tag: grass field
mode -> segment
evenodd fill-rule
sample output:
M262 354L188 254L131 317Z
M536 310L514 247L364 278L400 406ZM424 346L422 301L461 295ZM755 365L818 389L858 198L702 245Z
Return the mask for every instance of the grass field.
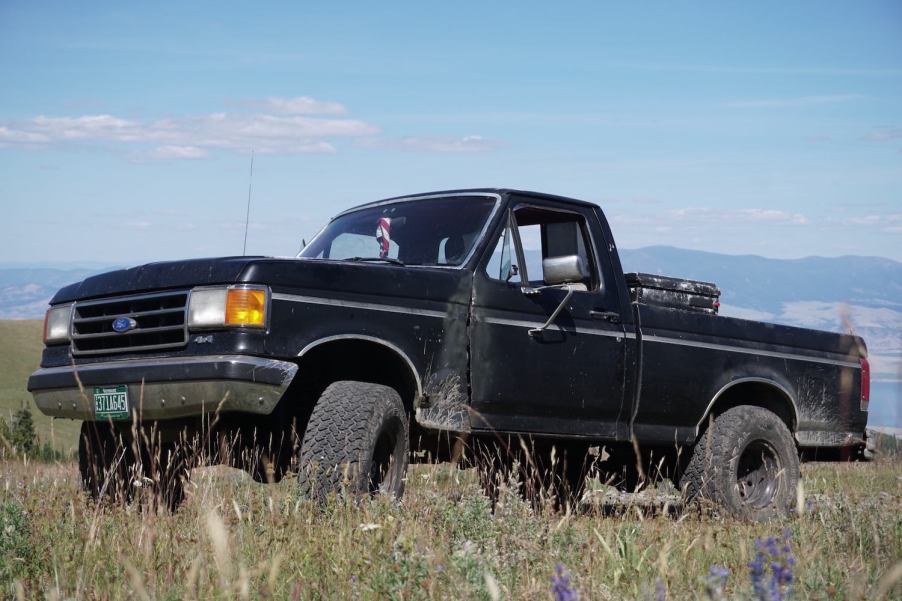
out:
M781 552L783 566L792 555L791 599L902 599L902 462L897 457L866 464L803 464L802 513L791 519L766 525L737 522L694 509L679 511L678 499L657 492L623 496L599 486L574 513L536 512L508 489L495 513L479 490L474 473L449 466L415 466L409 475L406 495L400 504L377 500L356 504L337 501L322 510L296 497L293 479L269 486L253 483L244 473L223 468L195 469L187 503L176 514L158 514L138 505L115 507L91 505L79 489L75 463L47 464L21 460L0 461L0 598L155 599L211 598L370 599L565 599L569 588L585 599L755 599L749 565L756 562L756 539L789 535L789 554ZM40 359L40 322L0 321L5 350L0 355L0 407L6 417L26 400L25 381ZM34 410L39 436L66 450L75 447L77 422L49 419ZM765 588L771 580L769 560L763 562ZM710 576L712 568L729 570L727 577ZM550 591L557 577L558 593Z
M195 470L188 501L176 514L156 514L137 507L99 507L87 502L77 487L75 465L8 462L0 466L0 595L55 599L180 599L184 598L367 599L568 599L550 592L558 564L570 573L569 587L585 599L753 599L749 563L755 560L757 538L782 537L788 531L793 577L791 598L798 599L899 599L902 550L902 469L898 462L882 461L865 464L804 464L804 510L800 517L766 525L741 523L695 511L671 512L657 500L642 497L607 505L595 494L580 511L569 514L534 511L509 490L493 515L471 472L446 466L419 466L410 473L407 495L399 506L383 499L356 504L337 502L322 509L297 499L291 479L276 485L256 484L240 472L223 468ZM706 578L713 565L730 570L719 595L720 580Z
M0 339L2 346L0 353L0 415L11 425L13 413L21 408L24 402L32 411L36 429L42 442L50 442L56 449L69 452L77 448L77 438L79 423L72 420L54 420L40 413L35 406L30 393L26 389L27 378L39 366L42 347L42 322L31 320L0 320Z

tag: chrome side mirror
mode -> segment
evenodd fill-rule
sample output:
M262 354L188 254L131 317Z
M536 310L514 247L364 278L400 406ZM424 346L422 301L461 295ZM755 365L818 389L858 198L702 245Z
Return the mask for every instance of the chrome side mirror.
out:
M584 258L578 255L566 255L564 256L545 258L542 263L545 285L552 286L580 283L586 280L589 276L589 271Z

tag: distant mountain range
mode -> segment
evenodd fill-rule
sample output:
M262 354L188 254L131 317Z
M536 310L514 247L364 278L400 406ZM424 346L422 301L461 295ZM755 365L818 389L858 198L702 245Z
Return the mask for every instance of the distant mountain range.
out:
M653 246L637 249L621 249L620 254L625 271L642 271L712 281L720 287L724 304L775 313L779 313L785 304L800 301L817 301L825 303L843 303L874 308L889 308L902 312L902 263L885 258L875 257L845 256L833 258L813 257L787 260L748 255L741 256L727 255L661 246Z
M59 288L81 280L92 275L113 269L114 267L70 265L62 265L55 267L42 265L34 266L25 265L19 266L8 266L0 265L0 319L42 319L50 299Z
M624 271L640 271L715 282L721 290L722 314L756 320L841 332L851 331L863 337L868 345L874 375L883 379L902 379L902 263L885 258L849 256L832 258L814 257L788 260L770 259L757 256L732 256L660 246L620 250Z

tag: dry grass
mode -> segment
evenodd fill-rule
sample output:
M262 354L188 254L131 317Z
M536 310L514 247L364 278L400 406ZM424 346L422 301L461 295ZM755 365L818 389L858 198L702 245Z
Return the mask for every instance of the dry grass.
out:
M767 525L736 522L693 511L669 513L655 494L614 500L599 490L581 511L570 515L546 511L537 514L510 489L503 491L495 514L479 490L474 473L447 466L414 466L409 475L407 494L400 505L381 498L357 504L337 500L320 509L296 497L293 479L274 485L256 484L241 472L224 468L195 469L187 503L175 514L151 512L138 506L112 507L93 505L78 489L75 464L0 463L0 597L105 599L262 598L336 599L494 598L551 599L551 577L558 562L569 568L572 586L586 599L653 599L665 587L668 599L704 598L705 576L713 564L728 567L727 597L746 599L751 595L747 565L755 553L754 540L791 530L796 561L794 597L804 599L871 599L890 584L890 571L902 555L902 463L886 460L867 464L805 464L803 468L806 503L801 517ZM898 583L886 596L902 595Z

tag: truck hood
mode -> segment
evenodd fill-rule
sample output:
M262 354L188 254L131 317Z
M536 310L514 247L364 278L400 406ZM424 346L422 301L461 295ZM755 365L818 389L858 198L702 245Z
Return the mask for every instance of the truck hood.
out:
M222 257L151 263L135 267L117 270L96 275L60 289L50 302L52 304L155 290L192 287L198 285L235 283L242 272L248 264L263 257Z
M185 289L197 286L244 283L268 284L275 290L318 290L340 292L361 292L449 300L461 294L461 285L469 273L465 270L406 267L381 263L359 263L339 261L263 257L258 256L210 258L152 263L136 267L99 274L60 289L52 299L51 304L169 289Z

